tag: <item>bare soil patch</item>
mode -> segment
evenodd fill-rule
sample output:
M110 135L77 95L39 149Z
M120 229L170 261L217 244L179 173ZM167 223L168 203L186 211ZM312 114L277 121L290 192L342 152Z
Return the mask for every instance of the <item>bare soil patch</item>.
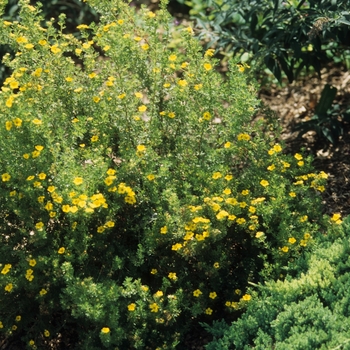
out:
M345 216L350 214L350 125L344 122L344 131L338 143L333 145L317 136L316 132L310 131L298 138L298 132L294 131L294 127L298 124L312 116L325 84L330 84L338 89L337 95L334 101L342 105L350 106L350 73L346 68L330 66L322 70L320 78L317 74L305 77L283 87L274 85L268 88L262 88L259 95L260 99L274 111L282 126L282 139L285 143L288 151L293 152L298 152L303 148L306 153L313 155L314 159L314 165L316 169L325 171L329 176L327 190L323 193L324 207L325 213L330 214L338 212Z

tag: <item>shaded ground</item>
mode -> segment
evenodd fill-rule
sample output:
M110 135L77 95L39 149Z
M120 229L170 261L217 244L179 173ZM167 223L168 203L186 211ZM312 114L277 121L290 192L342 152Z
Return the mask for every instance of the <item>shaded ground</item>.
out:
M323 194L325 209L325 213L330 214L338 212L345 216L350 214L350 124L344 123L344 131L338 143L333 145L317 136L316 132L310 131L298 138L298 132L293 131L295 126L311 117L318 102L325 84L330 84L338 89L338 92L334 102L344 105L350 106L350 72L343 67L328 67L321 72L321 79L316 74L299 80L285 87L274 86L261 90L259 97L275 112L283 127L282 138L286 144L288 150L292 152L297 152L303 147L307 153L311 154L315 157L314 164L317 170L324 170L329 176L327 189Z

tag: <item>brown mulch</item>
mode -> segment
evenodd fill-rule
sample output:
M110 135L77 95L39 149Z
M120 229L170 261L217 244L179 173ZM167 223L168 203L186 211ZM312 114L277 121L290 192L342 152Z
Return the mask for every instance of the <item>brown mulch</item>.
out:
M314 159L313 163L316 169L325 171L329 176L327 190L323 193L324 209L326 214L341 213L343 217L350 214L350 125L344 122L344 131L337 144L333 145L318 136L316 132L310 131L300 137L299 132L294 130L295 126L303 121L307 120L312 116L325 84L330 84L338 89L337 95L334 102L344 105L350 106L350 73L345 67L327 67L321 71L321 78L316 74L303 78L284 87L273 85L268 88L262 88L259 95L260 99L275 112L282 126L282 139L285 143L288 151L293 152L297 152L303 149L308 154L313 155Z

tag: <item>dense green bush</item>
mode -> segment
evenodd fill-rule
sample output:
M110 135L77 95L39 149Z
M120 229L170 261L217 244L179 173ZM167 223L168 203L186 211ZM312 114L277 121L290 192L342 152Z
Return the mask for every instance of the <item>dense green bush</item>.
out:
M62 13L66 14L66 32L76 34L74 35L79 35L79 31L75 28L82 23L89 23L93 21L97 22L98 18L97 13L87 4L79 0L62 1L54 0L39 1L33 0L29 3L33 5L40 5L43 17L47 20L53 18L57 18ZM19 7L19 0L8 0L4 10L3 19L9 21L15 21L18 19ZM0 67L0 79L1 83L9 75L9 71L7 67L1 64ZM0 55L1 59L5 54L9 52L9 47L4 45L0 45Z
M232 52L241 55L244 61L254 58L271 70L277 79L281 81L282 71L291 83L303 69L312 67L318 73L327 62L341 62L350 65L349 35L350 15L350 6L348 1L340 0L333 1L321 0L298 1L294 0L287 1L277 0L273 1L265 0L245 1L193 0L184 3L191 5L198 10L192 12L193 17L197 19L200 30L200 37L208 41L210 46L214 44L219 48L227 53Z
M298 273L296 277L289 275L284 279L276 281L271 281L259 286L259 291L255 294L242 317L229 326L224 321L216 322L212 328L208 327L215 336L215 340L205 347L209 350L246 349L278 349L289 350L340 349L350 349L350 338L349 334L350 320L350 306L348 294L350 286L350 243L349 239L350 229L349 216L344 222L342 230L334 230L325 237L321 237L317 246L313 252L308 254L306 258L297 262L293 269L297 268Z
M20 22L3 21L0 26L0 40L16 52L13 59L8 55L3 59L12 72L1 88L0 157L0 304L0 339L5 342L18 341L22 348L71 348L81 349L174 348L199 320L211 321L245 306L252 298L246 291L248 281L256 281L260 270L264 267L265 275L280 275L280 269L310 246L322 227L319 192L324 191L325 173L313 173L308 160L300 154L286 156L276 141L276 130L264 118L252 123L252 117L259 105L254 86L246 83L245 66L232 63L230 71L225 78L215 71L216 60L212 58L213 50L203 52L190 27L170 27L171 19L164 6L156 14L143 7L138 13L122 1L92 0L88 2L101 16L101 24L80 24L81 40L64 32L64 16L60 16L58 31L51 21L45 22L40 15L40 10L21 0Z

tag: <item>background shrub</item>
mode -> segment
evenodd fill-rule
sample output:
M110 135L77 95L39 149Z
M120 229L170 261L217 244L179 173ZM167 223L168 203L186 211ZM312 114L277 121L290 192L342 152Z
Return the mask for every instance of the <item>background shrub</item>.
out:
M231 62L230 71L225 78L216 72L212 50L203 51L189 26L172 28L165 2L156 14L143 7L138 13L122 1L87 1L100 14L101 23L80 24L81 40L65 32L65 15L60 15L58 20L45 21L37 9L24 0L20 2L20 22L2 21L0 40L15 51L14 58L7 54L3 62L13 71L2 86L0 135L1 216L0 275L0 338L7 342L20 341L22 347L95 349L108 348L175 348L198 321L220 318L246 306L252 297L246 291L248 281L258 281L260 271L264 268L264 276L278 276L283 266L307 249L321 230L319 192L323 192L326 174L312 172L309 159L300 154L290 156L283 154L281 145L275 142L276 130L265 118L252 123L252 117L259 106L255 86L246 82L247 66Z
M291 83L301 71L312 67L318 73L327 62L344 63L349 67L350 60L349 41L350 9L348 1L275 1L259 0L257 1L191 1L186 3L201 4L203 9L192 12L201 28L200 38L208 39L209 46L214 44L227 53L231 52L242 55L241 59L245 62L253 57L268 68L280 82L283 72Z

